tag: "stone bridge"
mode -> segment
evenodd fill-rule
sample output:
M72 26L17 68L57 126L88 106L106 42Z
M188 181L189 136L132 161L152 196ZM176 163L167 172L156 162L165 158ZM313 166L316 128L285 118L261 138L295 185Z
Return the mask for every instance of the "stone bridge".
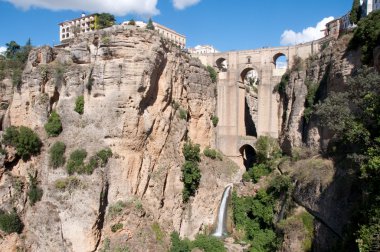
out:
M295 55L304 59L315 53L319 52L321 45L325 40L320 40L294 46L256 49L257 50L232 51L219 53L196 55L192 56L199 58L203 64L212 66L218 70L217 105L217 115L219 119L217 130L216 147L226 155L232 158L237 157L246 156L247 147L254 148L258 136L265 135L271 136L277 138L281 129L281 116L279 96L274 90L275 87L281 80L282 75L286 72L286 67L282 68L277 65L277 59L282 56L286 56L287 66L292 66ZM247 104L247 90L250 84L257 93L255 100L256 108L254 114L249 113L250 108ZM250 74L249 78L246 77Z

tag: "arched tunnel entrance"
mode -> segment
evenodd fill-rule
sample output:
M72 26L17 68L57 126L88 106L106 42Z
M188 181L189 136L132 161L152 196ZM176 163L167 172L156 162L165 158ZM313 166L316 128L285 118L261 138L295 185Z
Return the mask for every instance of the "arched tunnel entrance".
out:
M254 148L251 145L247 144L246 144L241 147L240 146L239 152L240 152L243 159L243 163L247 171L251 168L253 167L253 165L256 161L256 152Z

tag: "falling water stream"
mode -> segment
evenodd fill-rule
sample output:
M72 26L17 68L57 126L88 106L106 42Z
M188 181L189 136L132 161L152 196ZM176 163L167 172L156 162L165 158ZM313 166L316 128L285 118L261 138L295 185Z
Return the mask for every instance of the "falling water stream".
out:
M227 207L228 199L230 195L230 190L231 192L232 185L228 185L225 189L223 195L222 200L220 204L219 209L217 223L217 227L215 231L212 235L218 237L222 237L225 232L226 227L227 211Z

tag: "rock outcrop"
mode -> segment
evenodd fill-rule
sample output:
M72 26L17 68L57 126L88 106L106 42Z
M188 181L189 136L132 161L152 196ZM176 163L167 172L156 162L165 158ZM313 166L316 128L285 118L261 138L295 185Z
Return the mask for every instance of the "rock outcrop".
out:
M23 246L30 251L70 251L92 251L105 247L128 246L134 251L166 251L169 235L162 239L162 245L153 239L144 239L153 236L158 226L162 232L167 234L176 229L183 236L192 237L200 231L211 229L225 184L240 180L238 169L231 163L224 161L216 161L206 166L201 164L202 178L197 195L187 204L182 203L181 166L183 162L182 145L187 140L200 144L202 148L207 146L214 147L215 135L214 128L210 119L215 112L216 97L215 88L205 67L154 32L127 26L116 26L78 37L63 48L42 47L32 50L24 72L20 90L9 89L9 79L5 83L6 89L2 90L2 104L10 104L0 114L2 125L28 126L38 133L44 144L40 155L27 162L20 161L7 168L3 167L0 185L4 188L12 187L12 180L17 179L24 183L15 206L13 193L2 193L1 206L7 205L9 209L16 206L25 225L23 233ZM91 175L76 175L72 178L75 183L72 187L64 189L57 187L57 181L69 179L65 168L52 169L49 165L49 147L58 140L66 144L66 158L74 149L83 148L91 155L106 147L112 148L113 156L105 167L98 169ZM32 172L38 174L38 180L44 192L42 200L32 207L27 202L27 174ZM57 137L49 139L43 126L54 109L62 119L63 132ZM109 208L122 201L126 205L117 217L109 216ZM84 96L84 112L82 116L74 111L76 100L79 96ZM123 228L116 232L111 231L110 226L122 222ZM178 110L186 111L187 119L180 119Z

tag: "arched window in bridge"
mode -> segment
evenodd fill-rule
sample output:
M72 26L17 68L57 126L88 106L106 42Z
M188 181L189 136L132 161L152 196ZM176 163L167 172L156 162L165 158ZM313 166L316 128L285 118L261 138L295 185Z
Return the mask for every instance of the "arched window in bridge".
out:
M217 67L219 70L219 71L223 72L227 72L228 67L228 63L226 59L224 58L219 58L216 62Z
M288 67L288 60L284 53L280 53L276 54L273 58L273 61L275 65L276 70L277 69L287 69Z

